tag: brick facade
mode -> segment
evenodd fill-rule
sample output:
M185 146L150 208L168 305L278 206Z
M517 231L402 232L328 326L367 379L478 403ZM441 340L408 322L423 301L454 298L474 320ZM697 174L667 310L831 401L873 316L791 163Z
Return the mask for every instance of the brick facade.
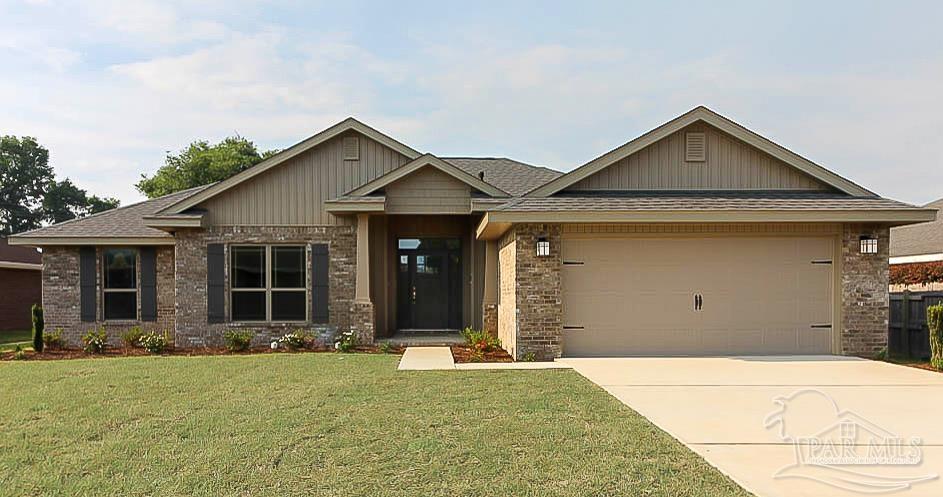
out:
M843 227L842 238L842 273L841 278L842 288L841 353L845 355L855 355L872 356L887 346L889 306L889 228L878 225L854 225L850 224ZM878 238L878 254L860 254L860 236L874 236Z
M498 337L498 304L482 304L482 330L494 337Z
M31 329L31 308L33 304L41 304L42 288L41 271L30 269L10 269L0 268L0 293L3 297L0 301L0 330L24 330Z
M79 247L65 246L50 246L44 248L43 255L44 268L42 273L45 328L50 333L61 327L64 344L70 347L81 347L81 336L89 331L104 327L111 345L119 345L121 332L138 325L145 331L165 332L173 336L174 324L174 248L169 246L156 247L157 293L157 321L145 322L138 320L104 321L102 313L102 281L101 274L103 247L96 248L96 321L82 323L80 311L80 274ZM140 255L138 255L137 266L137 314L140 315Z
M257 333L254 345L264 345L286 333L299 328L308 330L329 339L337 332L350 329L356 270L356 235L351 226L271 227L246 227L215 227L204 230L181 230L176 234L177 272L176 284L177 344L182 347L222 346L224 332L229 329L250 329ZM228 244L304 244L327 243L329 248L329 325L321 325L292 323L282 324L252 323L207 323L206 285L207 281L207 244L220 243L227 245L225 271L225 315L229 317L229 281ZM311 259L309 246L307 261L307 288L311 287ZM309 291L307 306L311 307L311 296ZM372 326L369 337L372 343Z
M537 360L551 360L562 355L562 283L561 279L562 261L562 227L557 224L521 224L514 227L501 241L499 255L502 307L510 297L514 299L514 309L504 308L505 325L513 318L514 344L504 345L517 360L532 354ZM550 256L537 257L536 242L539 237L546 237L550 244ZM498 334L504 336L508 331Z

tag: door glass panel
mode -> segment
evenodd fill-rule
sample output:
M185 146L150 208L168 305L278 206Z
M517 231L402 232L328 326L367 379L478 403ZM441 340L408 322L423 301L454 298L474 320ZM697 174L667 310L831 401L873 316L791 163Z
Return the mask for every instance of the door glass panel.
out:
M419 248L421 241L418 239L399 239L398 244L398 248L402 250L413 250Z

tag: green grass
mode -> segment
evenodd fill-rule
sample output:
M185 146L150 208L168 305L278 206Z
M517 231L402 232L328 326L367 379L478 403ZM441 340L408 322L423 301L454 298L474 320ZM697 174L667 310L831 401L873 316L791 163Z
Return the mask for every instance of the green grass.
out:
M184 495L547 496L647 495L694 496L748 494L673 439L574 372L566 370L454 372L396 372L397 355L279 354L235 357L160 357L0 363L0 495Z
M14 330L10 331L0 331L0 352L14 349L16 345L20 344L23 348L32 347L32 334L31 330Z

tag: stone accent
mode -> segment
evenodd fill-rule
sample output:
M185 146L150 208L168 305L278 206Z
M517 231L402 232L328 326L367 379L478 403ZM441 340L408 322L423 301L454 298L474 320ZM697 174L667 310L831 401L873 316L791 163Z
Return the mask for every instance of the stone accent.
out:
M843 226L842 239L842 298L841 353L845 355L872 356L887 346L889 299L888 287L889 279L889 230L886 226L876 225L858 225L851 224ZM860 254L860 237L865 235L878 237L878 254Z
M177 344L181 347L219 346L223 344L223 334L230 329L249 329L257 332L254 345L264 345L290 331L301 328L325 338L350 328L356 269L356 242L354 229L350 226L318 226L296 227L274 226L220 226L202 230L182 230L177 232L176 297L177 324L176 329ZM229 316L229 283L228 244L260 244L290 243L307 245L326 242L329 246L329 324L297 323L207 323L206 285L207 281L207 244L222 243L227 245L225 271L225 315ZM310 289L311 260L309 247L306 277ZM307 306L311 306L311 296L309 291Z
M82 347L81 337L89 331L103 327L108 335L108 342L113 346L121 345L120 334L132 326L139 326L146 331L165 332L172 335L175 323L174 300L174 248L167 246L156 247L157 291L157 322L143 322L138 320L116 321L104 321L102 313L102 256L104 247L96 247L96 322L82 322L80 310L80 278L79 247L48 246L43 248L43 304L46 330L51 332L61 327L64 344L68 347ZM140 315L140 290L137 295L137 310ZM136 264L140 272L140 256ZM140 286L140 273L136 279Z
M373 343L375 334L374 317L374 307L372 303L368 301L355 301L350 305L350 330L354 332L360 344L368 344Z
M501 297L500 321L503 326L499 326L499 337L505 337L513 332L513 343L504 346L518 361L531 353L539 360L551 360L562 355L562 247L561 224L524 224L515 226L501 241L499 256ZM536 253L536 240L543 235L550 243L550 256L538 257ZM505 307L513 298L513 308ZM509 329L513 320L513 331Z
M482 315L483 331L494 337L498 337L498 304L483 304L482 309Z

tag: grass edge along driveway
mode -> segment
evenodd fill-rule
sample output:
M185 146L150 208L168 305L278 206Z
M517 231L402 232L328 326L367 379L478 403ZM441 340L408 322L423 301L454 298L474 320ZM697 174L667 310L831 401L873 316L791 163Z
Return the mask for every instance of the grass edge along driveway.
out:
M10 363L0 364L0 434L0 494L15 495L431 495L549 495L586 496L609 495L750 495L675 440L573 371L396 372L397 356L356 354L280 354L232 357L155 357Z

